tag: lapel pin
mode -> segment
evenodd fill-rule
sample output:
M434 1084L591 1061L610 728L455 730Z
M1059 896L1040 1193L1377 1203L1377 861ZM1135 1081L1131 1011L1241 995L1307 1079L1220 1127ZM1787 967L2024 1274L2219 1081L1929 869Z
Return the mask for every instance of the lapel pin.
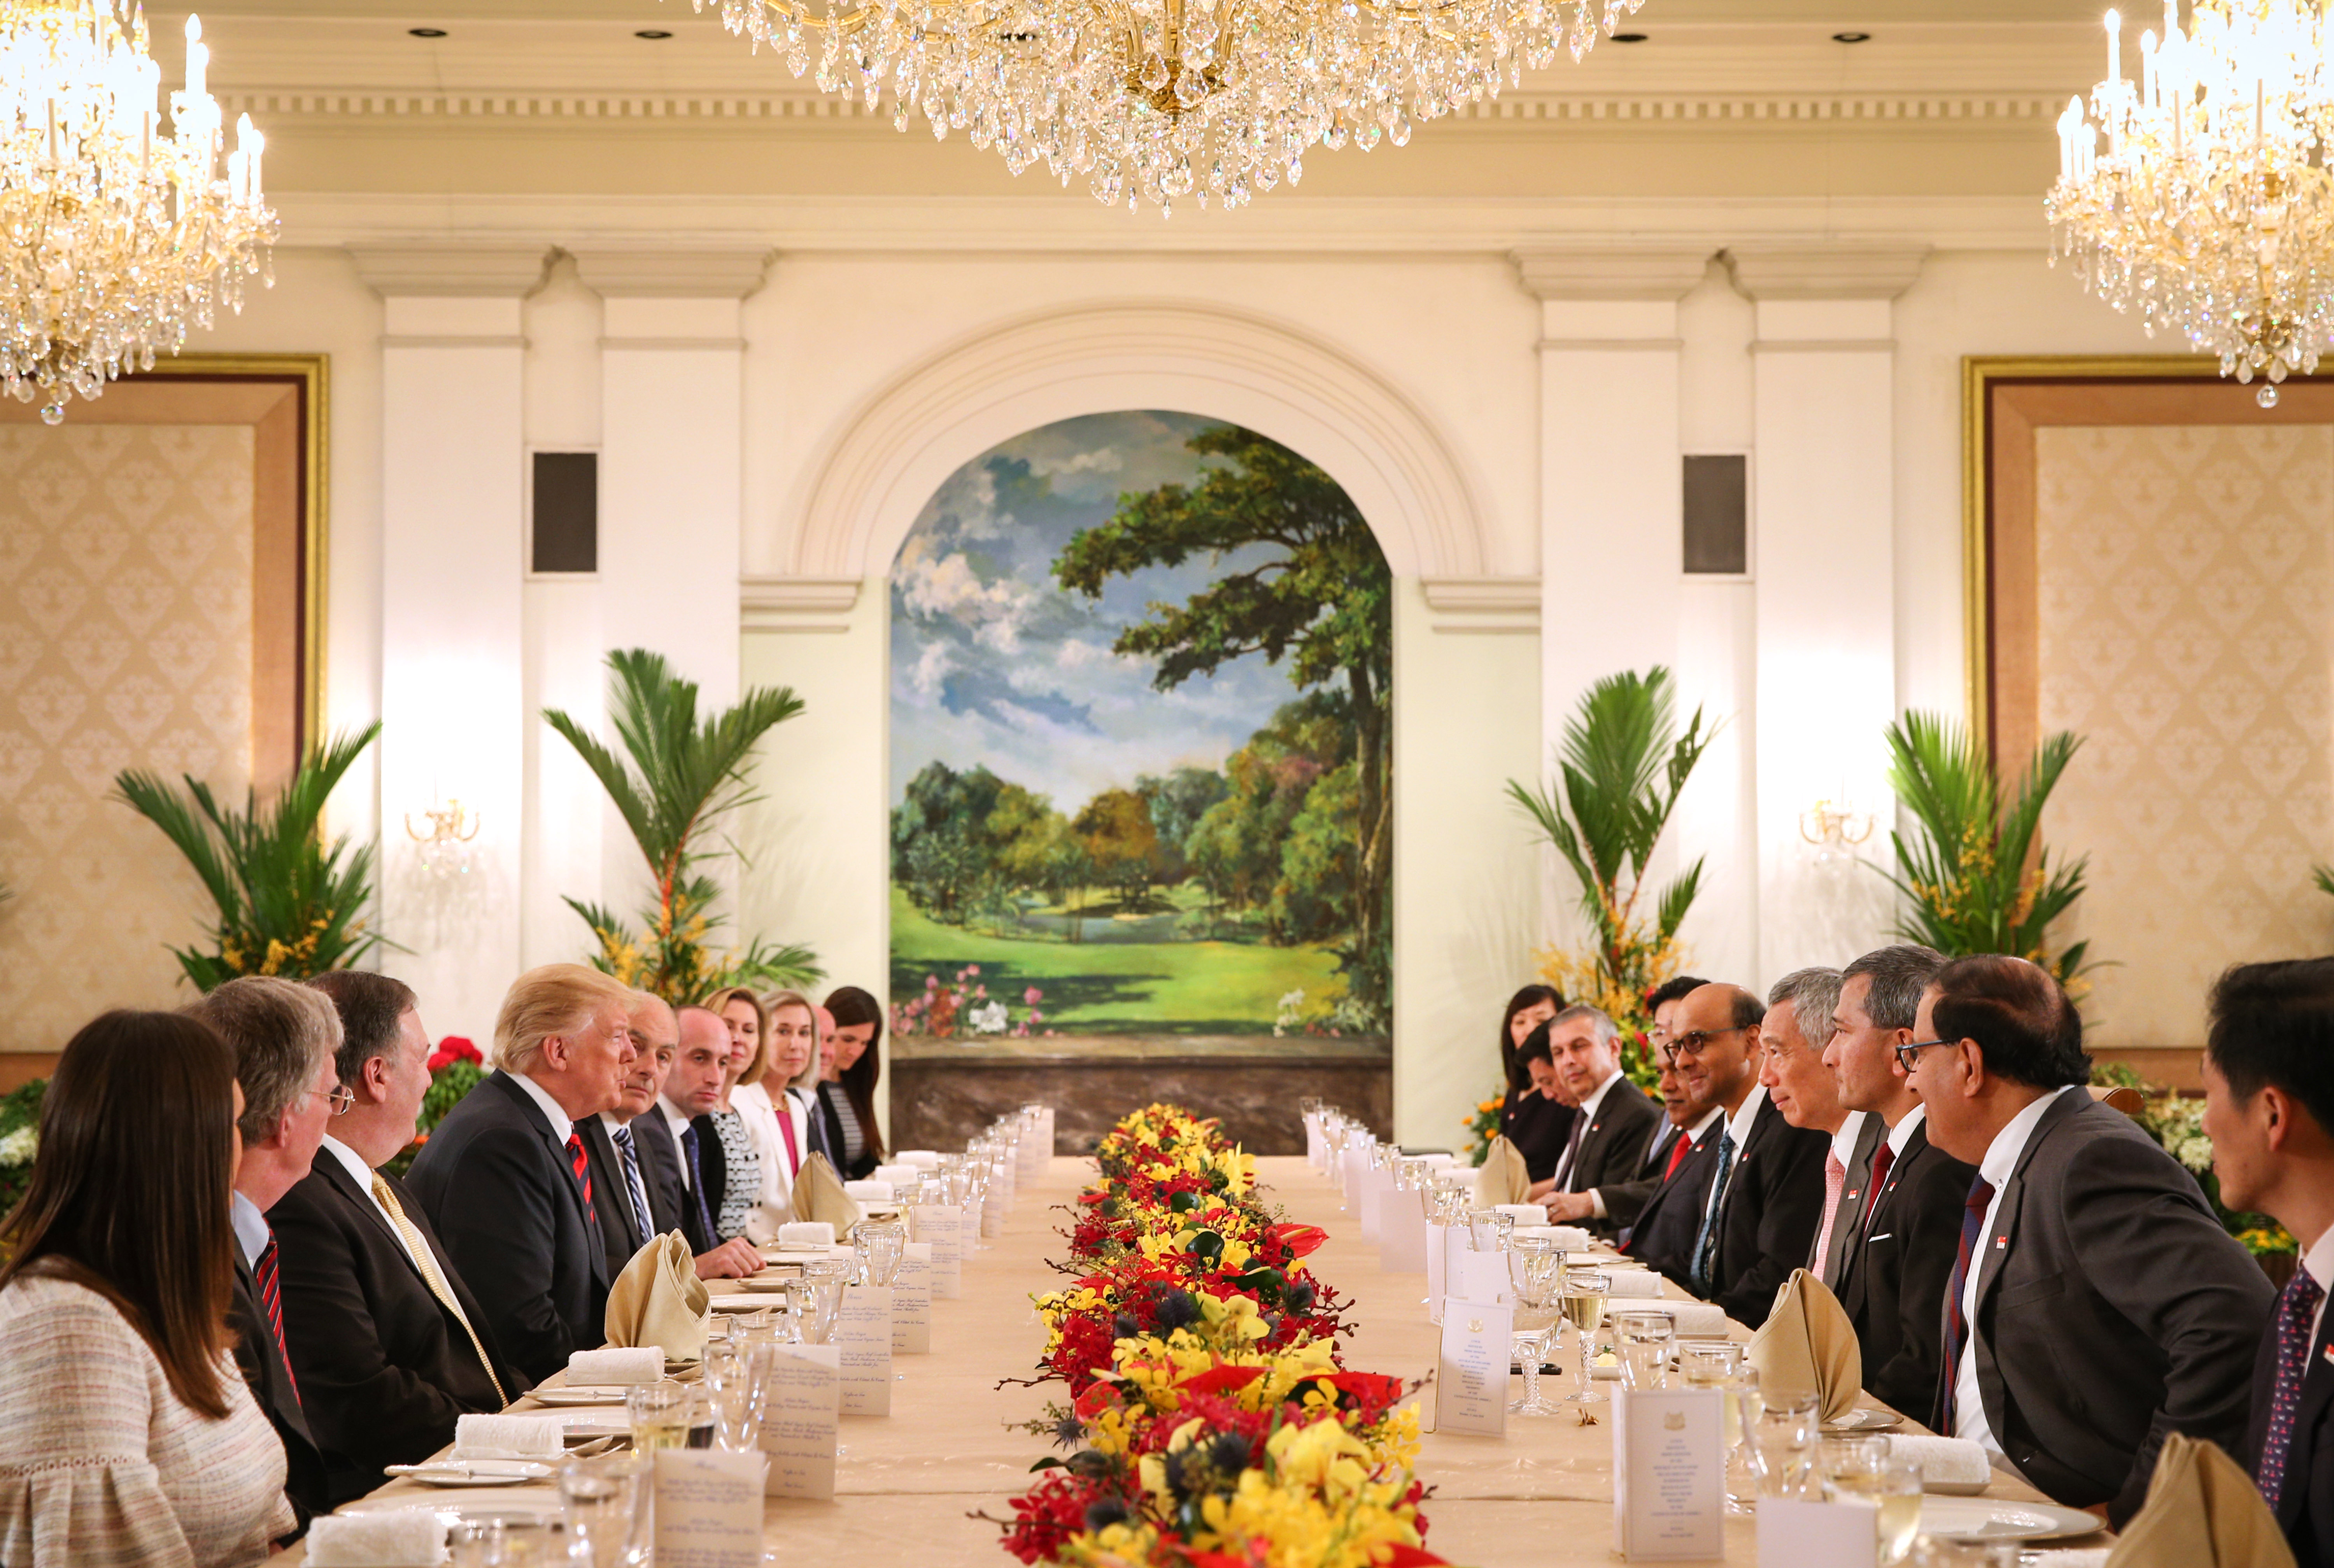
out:
M1997 1250L2005 1249L2009 1239L2006 1235L1996 1236L1994 1244Z
M2321 1357L2330 1365L2334 1365L2334 1342L2330 1342L2321 1347Z

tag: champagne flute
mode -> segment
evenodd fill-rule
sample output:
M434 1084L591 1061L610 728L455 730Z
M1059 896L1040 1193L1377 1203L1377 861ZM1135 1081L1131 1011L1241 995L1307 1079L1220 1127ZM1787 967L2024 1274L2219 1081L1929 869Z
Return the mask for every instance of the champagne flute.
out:
M1603 1323L1611 1284L1610 1275L1591 1268L1568 1265L1562 1270L1561 1305L1564 1319L1575 1328L1577 1342L1578 1365L1576 1391L1564 1397L1568 1402L1584 1403L1605 1402L1605 1396L1590 1388L1595 1331Z

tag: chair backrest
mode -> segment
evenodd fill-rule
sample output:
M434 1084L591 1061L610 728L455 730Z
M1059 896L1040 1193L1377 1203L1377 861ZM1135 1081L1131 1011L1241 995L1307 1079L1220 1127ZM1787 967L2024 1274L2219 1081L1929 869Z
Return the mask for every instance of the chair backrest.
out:
M2136 1119L2143 1112L2145 1099L2138 1091L2127 1085L2094 1085L2088 1086L2088 1092L2094 1099Z

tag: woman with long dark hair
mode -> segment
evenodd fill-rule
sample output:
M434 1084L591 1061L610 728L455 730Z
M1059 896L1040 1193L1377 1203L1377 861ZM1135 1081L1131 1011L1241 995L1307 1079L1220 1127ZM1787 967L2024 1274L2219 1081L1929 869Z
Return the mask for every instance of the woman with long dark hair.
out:
M853 1179L863 1178L883 1161L884 1146L874 1111L874 1093L881 1073L880 1044L883 1025L882 1007L870 992L847 985L833 991L824 1003L835 1025L828 1037L832 1044L832 1065L817 1090L829 1133L829 1147L836 1152L843 1175Z
M229 1193L242 1147L235 1127L243 1109L233 1050L204 1023L177 1014L111 1011L84 1026L64 1047L41 1107L35 1161L25 1195L0 1227L0 1561L12 1564L160 1563L197 1568L257 1562L294 1528L283 1447L233 1364L227 1318L234 1281Z
M1552 1018L1567 1005L1561 992L1542 983L1521 987L1507 1005L1498 1040L1507 1088L1500 1117L1500 1131L1519 1150L1534 1184L1551 1178L1569 1137L1575 1111L1572 1107L1543 1096L1532 1082L1519 1052L1534 1028Z

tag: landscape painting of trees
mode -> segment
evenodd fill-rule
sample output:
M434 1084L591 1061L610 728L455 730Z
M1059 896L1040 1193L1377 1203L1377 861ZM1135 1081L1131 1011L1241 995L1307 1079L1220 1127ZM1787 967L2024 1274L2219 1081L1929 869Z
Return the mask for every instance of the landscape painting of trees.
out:
M1061 1035L1387 1035L1391 1022L1391 574L1366 523L1336 482L1299 455L1254 432L1180 413L1140 411L1084 417L1027 432L964 466L928 502L892 571L892 992L898 1032L955 1038Z

